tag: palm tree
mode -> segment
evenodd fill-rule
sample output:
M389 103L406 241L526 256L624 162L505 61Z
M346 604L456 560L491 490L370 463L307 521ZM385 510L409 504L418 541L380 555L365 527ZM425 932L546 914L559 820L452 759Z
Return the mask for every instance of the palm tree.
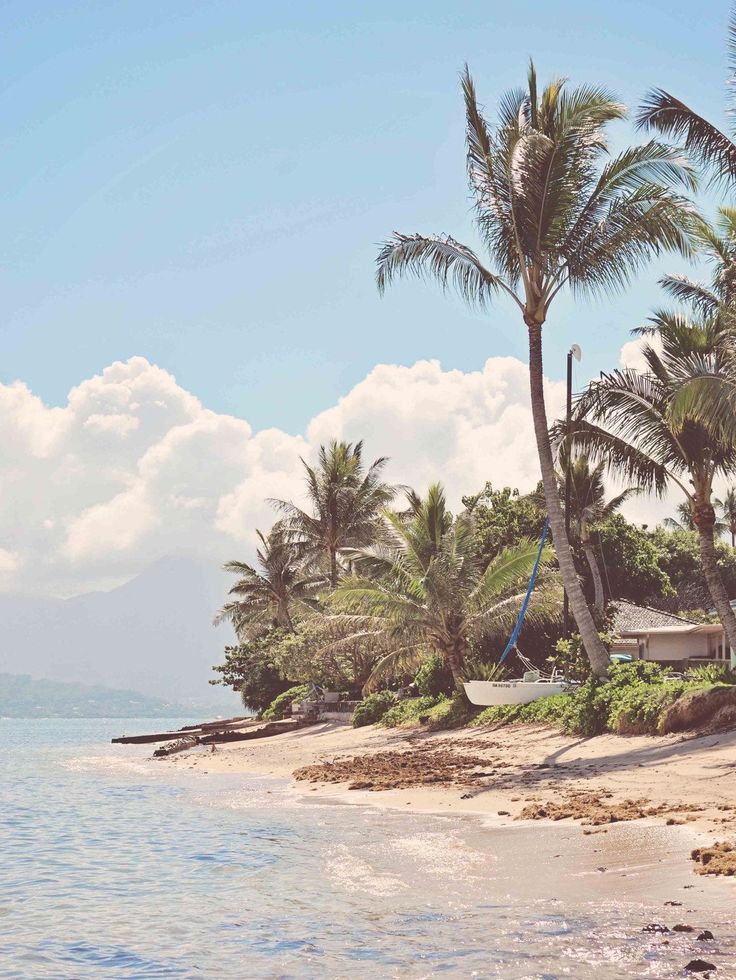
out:
M415 498L410 507L411 517L387 513L385 539L355 554L357 574L342 581L331 599L332 609L349 624L353 635L371 639L381 655L365 688L370 689L382 679L419 664L429 651L439 653L458 683L463 676L470 641L512 627L538 552L538 543L528 539L501 551L489 564L479 559L479 545L472 513L465 511L453 520L448 510L443 488L435 483L423 499ZM531 619L559 614L559 592L554 603L550 592L544 588L535 591L529 614ZM541 559L544 566L548 565L552 552L546 548Z
M731 543L732 547L736 548L736 488L731 487L725 494L723 500L715 499L715 505L720 511L724 532L727 531L731 534Z
M681 501L676 508L676 517L667 517L662 521L663 526L669 530L675 530L691 532L696 530L691 507L688 501Z
M700 218L694 223L692 238L697 251L713 269L710 286L681 274L667 275L659 280L660 284L674 300L688 304L696 315L715 316L736 306L736 208L722 206L717 209L715 221L712 225Z
M628 149L607 161L606 125L625 116L627 110L601 87L583 86L569 91L564 80L555 80L539 93L533 64L529 67L527 88L510 91L501 100L499 125L492 130L479 110L474 85L466 65L462 80L466 112L467 165L480 236L491 257L490 268L471 249L450 237L396 234L383 245L378 257L378 287L383 291L395 277L406 273L437 280L444 288L452 284L468 303L484 309L495 296L507 296L522 316L528 335L531 406L547 510L563 582L594 673L604 676L610 663L577 578L559 498L545 407L541 333L554 298L566 286L576 295L606 293L624 286L652 255L667 249L689 252L688 229L692 222L692 206L668 186L694 187L693 173L676 152L656 141Z
M311 558L325 563L331 589L337 586L340 572L339 554L347 549L368 544L372 539L380 522L381 511L392 501L395 490L380 479L386 458L378 458L365 472L362 455L363 444L332 441L328 447L320 446L317 467L312 467L302 460L306 474L308 498L313 512L309 513L291 502L278 500L273 502L285 515L285 527L292 538L302 543Z
M637 121L641 128L652 129L683 143L686 150L714 175L715 181L736 181L736 146L731 138L694 111L689 106L661 88L655 88L648 93L638 114ZM736 73L736 14L731 15L728 31L729 74L731 83Z
M612 471L638 481L640 487L661 494L672 484L682 490L698 535L702 564L708 588L732 649L736 649L736 620L716 562L715 539L716 517L712 501L713 481L718 475L728 473L736 463L736 444L719 429L712 429L698 419L687 417L675 422L669 409L681 385L704 367L717 377L727 356L730 334L718 317L694 322L681 314L658 313L652 320L650 331L658 336L663 346L661 355L648 343L643 351L649 370L642 374L629 369L616 371L591 384L578 403L569 440L581 450L605 462Z
M234 599L223 606L216 615L215 624L231 620L238 636L251 638L268 629L277 626L290 632L294 632L293 613L294 607L305 610L318 608L317 591L326 584L324 576L311 574L306 570L303 550L289 539L281 522L277 522L266 537L257 530L260 546L256 552L260 571L245 562L231 561L224 564L224 570L240 576L229 592Z
M594 587L594 607L599 616L604 613L604 593L603 582L591 539L592 528L618 510L629 497L638 492L638 488L628 488L607 501L604 481L605 463L601 461L592 468L587 456L579 455L570 462L563 451L562 456L563 473L570 475L571 497L571 517L590 570Z

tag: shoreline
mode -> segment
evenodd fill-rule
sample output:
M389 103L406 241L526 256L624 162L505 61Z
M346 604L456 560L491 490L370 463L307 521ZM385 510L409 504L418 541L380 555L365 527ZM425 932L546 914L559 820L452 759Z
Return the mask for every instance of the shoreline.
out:
M692 840L703 845L736 838L736 731L696 736L629 736L607 735L584 738L563 735L551 728L535 725L429 732L413 729L352 728L341 723L327 722L257 741L218 746L215 752L201 746L161 761L177 768L219 773L270 776L289 780L289 792L345 803L431 814L480 817L486 826L509 827L529 820L580 828L581 835L604 834L612 823L628 822L678 827L692 831Z

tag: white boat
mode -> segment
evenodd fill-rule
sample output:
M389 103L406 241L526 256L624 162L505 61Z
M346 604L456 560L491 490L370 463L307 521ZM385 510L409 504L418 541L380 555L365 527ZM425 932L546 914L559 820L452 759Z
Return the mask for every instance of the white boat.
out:
M506 681L489 681L477 680L465 682L463 686L470 702L477 706L513 705L530 703L540 698L564 693L571 685L560 679L538 677L534 680L528 680L523 678Z

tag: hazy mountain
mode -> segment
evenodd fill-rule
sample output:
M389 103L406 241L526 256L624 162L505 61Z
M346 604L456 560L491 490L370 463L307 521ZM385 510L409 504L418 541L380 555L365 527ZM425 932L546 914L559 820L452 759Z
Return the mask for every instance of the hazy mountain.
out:
M168 558L158 561L128 583L109 592L92 593L64 600L0 594L0 672L29 675L33 678L128 689L196 709L211 708L236 713L241 704L233 691L207 684L215 676L210 667L222 660L224 644L231 642L232 633L228 627L213 628L212 616L222 601L228 582L217 566L181 558Z
M134 691L118 690L105 687L45 680L35 680L26 675L0 674L0 717L11 718L165 718L190 717L191 710L162 699L148 698Z

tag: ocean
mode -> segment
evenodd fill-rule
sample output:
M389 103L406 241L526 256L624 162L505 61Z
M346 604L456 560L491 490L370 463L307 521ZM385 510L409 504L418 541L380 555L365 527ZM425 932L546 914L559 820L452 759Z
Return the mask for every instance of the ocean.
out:
M337 804L295 793L284 781L181 770L150 759L151 746L112 746L113 734L150 730L152 721L58 720L0 720L2 807L0 814L0 978L142 978L299 978L468 977L555 978L682 977L684 964L697 956L718 965L717 978L736 977L736 884L697 878L685 858L687 828L612 826L606 834L583 835L577 826L522 824L500 829L473 819ZM699 943L695 933L642 933L651 922L711 929L716 940Z

